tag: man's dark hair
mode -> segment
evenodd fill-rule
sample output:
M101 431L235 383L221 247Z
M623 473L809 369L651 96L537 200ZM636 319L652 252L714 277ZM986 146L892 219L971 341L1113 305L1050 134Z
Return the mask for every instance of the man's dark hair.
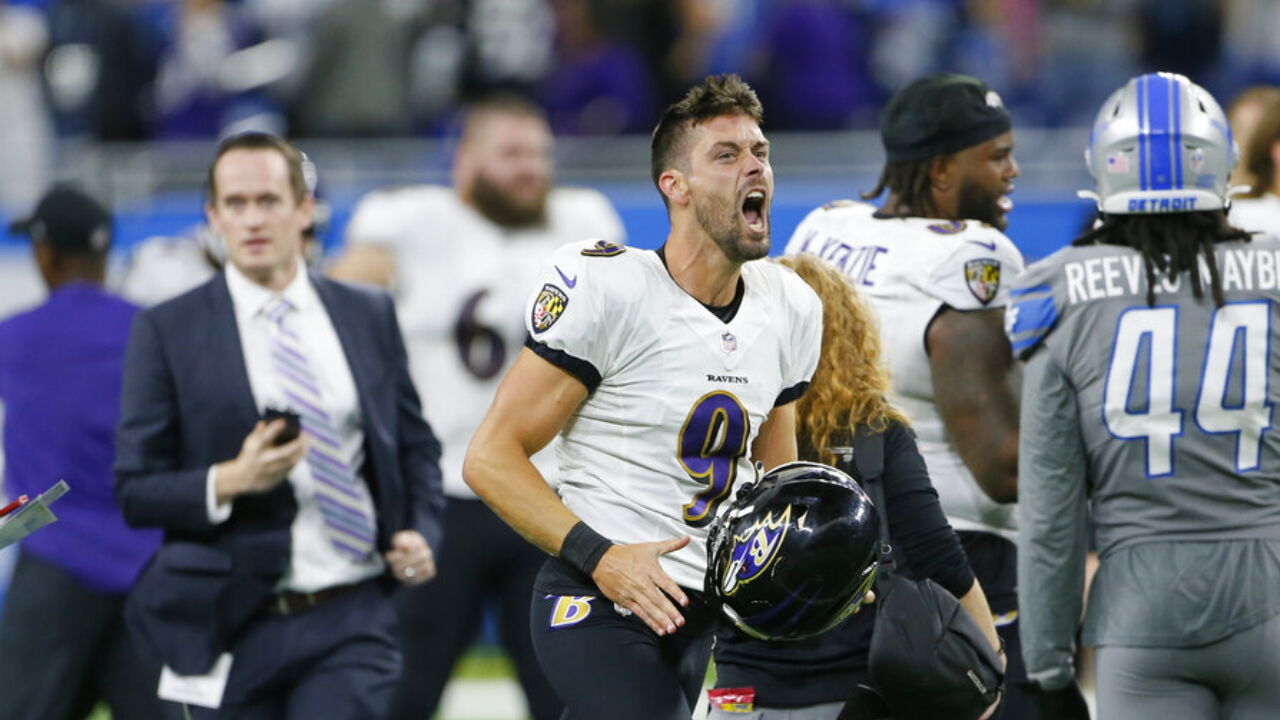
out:
M216 202L217 197L215 171L218 163L225 154L233 150L272 150L281 154L287 164L290 184L295 200L300 202L310 193L304 167L307 161L302 153L288 142L278 136L263 132L246 132L228 137L219 144L208 170L207 181L210 203Z
M1254 179L1256 184L1246 196L1254 198L1261 197L1271 192L1275 186L1277 178L1277 170L1272 151L1273 146L1280 141L1280 99L1270 103L1259 119L1251 135L1247 147L1242 149L1243 156L1242 161L1245 169Z
M1210 276L1211 292L1216 307L1224 306L1222 283L1214 252L1215 243L1237 240L1248 242L1252 233L1231 226L1227 221L1225 210L1212 211L1150 215L1104 215L1100 225L1072 241L1072 245L1110 244L1136 248L1143 257L1148 287L1147 300L1149 306L1154 306L1157 271L1171 279L1188 270L1195 298L1203 297L1204 291L1198 259L1203 256Z
M926 157L918 160L886 164L875 187L869 191L861 193L861 199L872 200L877 198L887 190L893 201L892 206L885 205L883 211L896 217L933 217L938 215L933 204L930 170L934 157Z
M711 75L688 91L683 99L671 105L665 110L653 132L651 144L651 177L656 186L663 172L672 167L687 169L688 143L689 131L702 122L719 116L739 114L748 116L758 124L763 123L763 108L754 90L736 74Z

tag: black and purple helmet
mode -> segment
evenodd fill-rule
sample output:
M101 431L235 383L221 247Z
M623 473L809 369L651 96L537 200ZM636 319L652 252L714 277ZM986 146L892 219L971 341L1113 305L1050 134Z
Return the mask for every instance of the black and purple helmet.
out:
M871 587L878 567L879 534L878 515L869 497L852 477L830 466L809 462L794 462L775 467L754 484L744 489L713 523L708 542L708 569L705 581L705 593L723 615L748 636L771 640L799 639L819 634L837 625L855 611Z

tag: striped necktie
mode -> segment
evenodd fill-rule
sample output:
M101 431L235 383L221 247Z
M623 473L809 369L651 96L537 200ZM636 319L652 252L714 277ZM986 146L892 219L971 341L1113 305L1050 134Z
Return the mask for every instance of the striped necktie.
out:
M291 302L278 296L267 305L263 313L271 322L271 358L282 393L291 409L299 414L301 427L312 437L305 457L313 478L314 496L324 521L325 534L338 552L358 560L365 560L376 546L375 524L365 508L368 490L355 474L341 452L340 435L331 416L325 409L318 382L307 356L305 345L290 326Z

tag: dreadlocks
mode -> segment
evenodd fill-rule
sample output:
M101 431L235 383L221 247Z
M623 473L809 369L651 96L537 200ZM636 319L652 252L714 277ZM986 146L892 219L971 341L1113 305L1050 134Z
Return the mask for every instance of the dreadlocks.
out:
M931 184L930 169L933 157L912 161L886 164L874 189L860 194L863 200L873 200L887 190L890 194L890 203L883 208L884 212L897 217L919 216L930 217L937 215L931 199Z
M1155 285L1158 271L1171 280L1188 270L1194 296L1201 299L1204 293L1198 259L1202 256L1209 272L1212 296L1216 306L1221 307L1225 302L1214 249L1216 243L1236 240L1248 242L1252 234L1228 224L1225 211L1198 212L1156 215L1104 215L1101 225L1076 238L1072 244L1078 246L1099 243L1133 247L1143 256L1146 272L1148 306L1155 304Z

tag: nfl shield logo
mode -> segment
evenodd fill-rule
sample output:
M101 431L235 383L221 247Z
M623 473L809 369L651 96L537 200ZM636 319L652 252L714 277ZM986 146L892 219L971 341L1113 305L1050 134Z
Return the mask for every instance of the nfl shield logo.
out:
M728 332L724 332L721 336L722 346L723 351L727 353L732 353L736 351L737 347L736 337L732 334Z
M999 288L1000 280L1000 262L993 259L976 259L966 262L964 267L967 286L978 301L985 305L989 303L995 298Z
M534 333L542 333L549 329L559 318L567 307L568 297L559 287L549 283L544 285L533 306L531 313L531 324Z

